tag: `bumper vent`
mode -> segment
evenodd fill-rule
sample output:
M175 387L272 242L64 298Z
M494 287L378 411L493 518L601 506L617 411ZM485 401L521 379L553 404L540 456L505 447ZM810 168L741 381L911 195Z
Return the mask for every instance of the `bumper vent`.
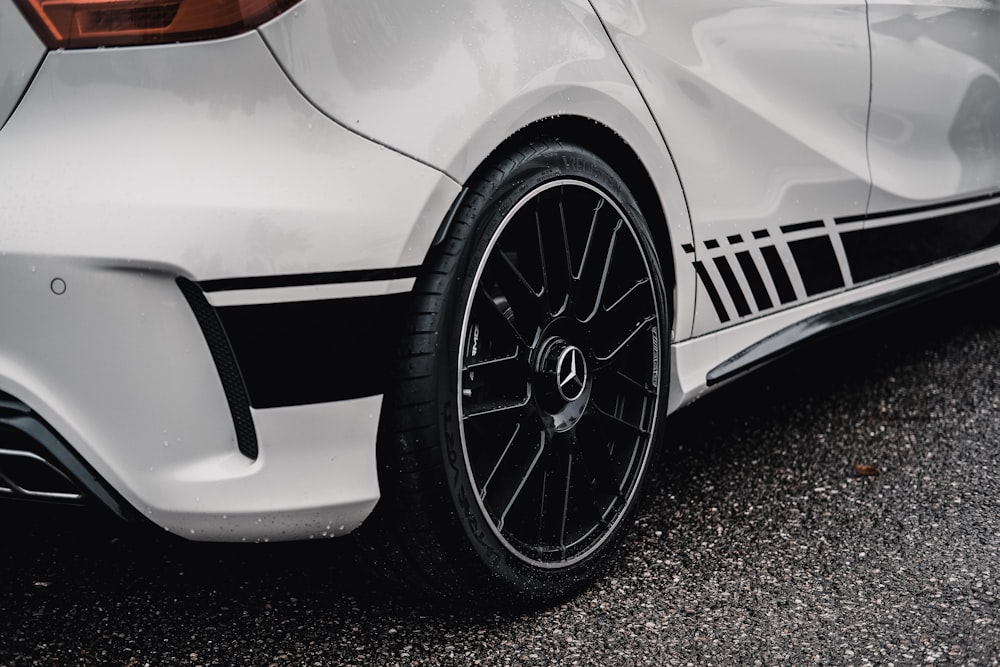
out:
M178 278L177 283L194 314L205 338L217 369L232 416L239 451L245 456L251 459L256 459L258 455L258 443L245 384L227 335L214 308L209 304L202 291L195 283L183 278Z

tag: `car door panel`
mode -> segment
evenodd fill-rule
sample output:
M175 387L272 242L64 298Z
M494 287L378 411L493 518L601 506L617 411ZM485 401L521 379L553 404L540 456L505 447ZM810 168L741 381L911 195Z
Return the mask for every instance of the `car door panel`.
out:
M872 280L1000 244L1000 63L1000 8L995 0L877 0L870 3L873 83L868 145L874 186L864 228L844 234L844 243L858 281Z
M694 230L695 242L684 249L700 280L694 333L696 335L850 286L853 282L834 219L864 214L870 187L865 138L869 89L869 52L864 2L762 2L751 5L733 0L703 0L678 3L659 0L597 0L594 4L649 105L678 166Z
M874 187L869 212L874 214L967 198L1000 190L1000 6L993 0L910 0L906 2L879 0L870 4L873 82L869 149Z

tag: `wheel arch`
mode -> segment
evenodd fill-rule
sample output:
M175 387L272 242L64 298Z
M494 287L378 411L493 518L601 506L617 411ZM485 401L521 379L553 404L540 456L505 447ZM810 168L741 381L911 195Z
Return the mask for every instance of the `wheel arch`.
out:
M512 133L489 153L463 183L463 190L452 204L451 211L435 237L435 243L446 235L452 214L460 204L470 183L475 182L494 160L520 147L545 139L554 139L576 144L592 152L609 164L623 179L636 199L653 236L657 258L669 294L672 317L676 317L678 305L678 278L675 261L675 250L664 203L648 169L632 146L619 134L599 121L579 115L561 115L544 118L531 123Z

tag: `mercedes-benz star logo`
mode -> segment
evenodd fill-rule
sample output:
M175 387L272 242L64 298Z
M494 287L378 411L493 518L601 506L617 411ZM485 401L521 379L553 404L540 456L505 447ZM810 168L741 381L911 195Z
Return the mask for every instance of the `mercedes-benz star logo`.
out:
M580 349L574 346L567 346L559 355L556 372L559 392L561 397L568 402L573 401L580 397L584 391L587 380L587 370L585 357Z

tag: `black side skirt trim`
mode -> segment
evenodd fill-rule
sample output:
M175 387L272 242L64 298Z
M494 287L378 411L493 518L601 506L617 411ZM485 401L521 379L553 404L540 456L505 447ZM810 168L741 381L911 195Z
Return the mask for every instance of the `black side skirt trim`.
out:
M864 318L906 305L1000 275L1000 265L988 265L903 288L893 292L877 296L812 316L789 326L767 337L726 360L707 373L707 385L711 386L738 376L789 352L797 346L840 327L854 323Z

